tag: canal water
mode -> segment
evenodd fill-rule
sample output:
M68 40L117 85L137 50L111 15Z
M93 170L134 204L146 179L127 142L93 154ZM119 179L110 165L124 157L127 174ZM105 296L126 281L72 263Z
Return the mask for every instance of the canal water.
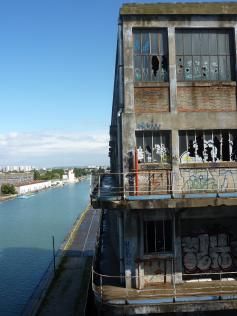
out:
M60 246L78 216L81 214L88 204L89 200L89 181L85 181L75 184L69 184L62 187L40 192L27 199L21 199L17 198L10 201L0 202L0 316L15 316L20 315L22 309L47 267L53 256L52 247L52 236L54 236L56 250Z

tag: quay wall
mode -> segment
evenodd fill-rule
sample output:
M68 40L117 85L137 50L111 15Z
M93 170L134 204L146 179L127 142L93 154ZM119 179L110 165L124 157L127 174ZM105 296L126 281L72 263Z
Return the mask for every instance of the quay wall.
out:
M82 222L85 217L91 206L90 207L90 203L85 209L78 217L75 221L71 229L59 248L55 254L55 262L53 258L49 264L38 283L35 287L32 293L24 307L21 313L21 316L33 316L37 315L39 309L46 296L49 289L54 280L55 276L57 276L57 272L64 257L66 252L69 248L75 237L76 232L79 228Z

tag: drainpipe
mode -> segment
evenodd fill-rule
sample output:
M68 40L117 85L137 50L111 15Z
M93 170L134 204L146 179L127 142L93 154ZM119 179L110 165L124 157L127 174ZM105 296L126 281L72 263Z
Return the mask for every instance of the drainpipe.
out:
M118 113L117 111L117 140L118 164L118 170L117 168L119 175L119 186L121 189L122 185L122 172L123 168L122 167L123 163L122 156L122 112L123 114L122 109L119 109Z

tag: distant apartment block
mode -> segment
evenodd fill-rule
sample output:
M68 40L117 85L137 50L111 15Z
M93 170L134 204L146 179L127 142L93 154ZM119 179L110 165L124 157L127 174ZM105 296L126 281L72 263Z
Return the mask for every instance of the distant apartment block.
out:
M0 166L0 171L5 172L29 172L35 169L33 166L21 165L23 166Z

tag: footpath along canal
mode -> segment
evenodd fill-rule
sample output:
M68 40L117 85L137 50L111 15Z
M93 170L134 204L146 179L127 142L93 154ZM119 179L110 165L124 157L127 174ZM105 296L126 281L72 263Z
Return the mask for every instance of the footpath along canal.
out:
M15 199L10 201L0 202L0 315L9 316L16 316L21 314L21 312L38 283L40 281L53 257L52 236L54 236L56 252L71 229L76 220L85 209L89 202L89 181L84 181L80 183L67 185L63 187L40 192L28 199Z

